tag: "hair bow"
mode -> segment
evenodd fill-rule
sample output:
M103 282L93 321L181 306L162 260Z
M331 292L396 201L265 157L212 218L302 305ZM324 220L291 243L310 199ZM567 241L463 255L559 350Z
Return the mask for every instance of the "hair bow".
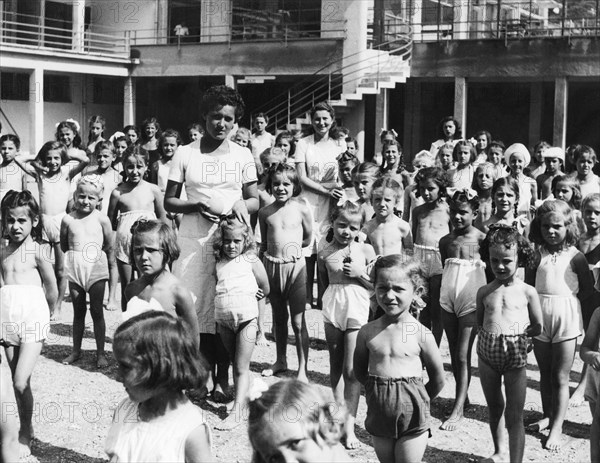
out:
M396 138L398 137L398 133L393 128L389 129L382 128L380 132L380 137L383 133L387 132L391 132Z
M248 392L248 400L253 401L259 399L265 391L269 389L269 385L262 380L258 378L254 378L251 386Z
M125 134L122 132L118 131L114 133L109 139L109 140L112 144L116 138L125 137Z
M478 196L476 191L470 188L458 188L448 187L447 190L448 195L452 200L456 196L460 194L464 194L468 200L472 200L476 198Z
M76 129L77 132L80 132L80 126L78 122L72 118L69 118L64 121L64 122L68 122L74 125ZM62 123L60 122L55 124L55 128L59 128L57 127Z
M489 231L503 230L507 231L518 232L517 225L516 221L514 221L512 225L505 224L503 223L499 223L491 224L489 227Z

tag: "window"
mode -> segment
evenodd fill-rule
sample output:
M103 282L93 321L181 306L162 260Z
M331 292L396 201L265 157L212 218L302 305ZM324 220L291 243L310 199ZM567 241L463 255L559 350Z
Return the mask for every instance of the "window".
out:
M0 98L3 100L10 100L29 101L29 75L25 73L14 73L2 72L0 75Z

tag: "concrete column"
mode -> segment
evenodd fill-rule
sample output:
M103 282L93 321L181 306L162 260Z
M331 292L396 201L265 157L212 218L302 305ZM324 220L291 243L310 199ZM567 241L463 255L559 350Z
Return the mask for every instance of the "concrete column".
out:
M164 44L168 43L168 37L174 32L169 28L168 17L168 0L159 0L157 3L157 12L156 10L157 17L156 21L157 25L157 44Z
M422 145L420 138L421 128L421 82L408 79L406 89L406 104L404 110L404 125L402 143L405 155L404 161L407 165L412 164L412 159L417 152L421 149ZM425 149L429 149L428 145Z
M29 85L29 118L31 122L30 127L30 144L29 149L31 153L36 153L41 147L44 142L44 101L43 97L44 79L44 72L42 68L34 68L30 74Z
M221 42L231 35L231 22L232 0L214 0L201 3L201 42Z
M375 96L376 103L375 122L375 135L376 133L375 142L374 153L378 153L381 152L382 145L381 144L379 135L382 129L388 129L388 109L389 109L387 89L381 89L379 94Z
M566 77L557 77L555 80L554 116L553 135L553 145L564 149L566 145L567 110L568 98L568 83Z
M423 0L408 0L411 4L407 19L412 26L413 30L413 40L416 42L420 42L422 39L422 28Z
M226 85L234 89L237 89L235 77L232 75L225 75L225 85Z
M452 39L456 40L459 39L467 39L469 36L469 0L455 0L453 9L454 15L454 19Z
M135 124L135 101L136 99L135 82L130 74L125 80L124 87L124 96L123 119L123 126L131 125Z
M78 0L73 2L72 9L72 15L73 19L72 26L73 37L72 48L75 52L83 52L85 44L85 0Z
M540 140L541 136L542 103L542 82L532 82L530 85L530 102L529 121L528 146L533 146Z
M467 131L466 123L467 119L467 85L465 77L455 77L454 106L454 116L461 126L463 136L466 137Z

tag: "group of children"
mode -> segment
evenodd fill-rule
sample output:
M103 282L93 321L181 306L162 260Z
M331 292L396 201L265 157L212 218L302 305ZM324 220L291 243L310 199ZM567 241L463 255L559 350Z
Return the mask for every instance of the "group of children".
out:
M588 399L593 417L591 444L592 462L600 459L600 362L600 319L592 271L600 260L600 180L593 172L597 157L590 147L577 145L567 152L540 143L532 158L525 146L517 143L506 148L483 130L471 141L461 140L459 125L452 117L442 120L442 138L413 157L413 172L407 171L394 130L382 131L381 165L358 160L356 140L336 128L333 108L322 102L313 108L310 135L297 143L295 133L267 134L268 116L255 115L255 134L241 127L229 135L236 144L252 149L261 176L258 188L259 211L247 223L232 215L215 216L216 293L215 314L219 335L233 362L234 386L232 412L217 429L233 429L249 408L249 430L257 462L305 452L334 461L347 461L345 450L358 447L354 428L362 384L365 388L368 409L365 423L380 462L421 461L430 431L430 403L444 387L443 365L438 346L446 332L456 387L454 404L440 427L449 432L461 426L471 375L471 351L475 340L495 451L493 461L523 461L527 353L533 348L540 371L543 419L532 425L537 430L549 429L545 448L558 450L569 399L569 376L582 327L586 330L580 356L589 367L577 391ZM162 131L155 117L143 122L143 135L132 125L105 141L103 117L90 118L88 147L82 148L78 124L70 119L57 125L56 141L46 142L35 157L19 155L19 138L9 134L0 137L2 206L2 338L19 408L20 430L2 431L2 452L7 462L15 448L30 450L33 400L29 381L51 317L58 317L67 285L74 309L72 353L63 361L66 365L80 360L88 294L100 369L106 366L104 300L108 281L107 311L116 309L119 279L124 322L115 333L113 352L129 397L119 405L105 446L109 456L124 461L142 461L147 456L162 455L160 461L210 461L210 429L182 391L197 389L208 373L198 355L199 329L191 294L169 270L180 252L177 242L178 214L166 212L163 205L170 164L182 138L175 130ZM255 344L261 341L265 295L270 299L277 359L262 375L273 376L287 369L288 318L295 336L298 361L297 381L280 382L250 402L250 362ZM308 385L308 336L304 311L313 298L313 274L316 266L319 292L315 302L322 312L330 358L330 381L336 408L346 412L333 418L333 405ZM280 420L287 403L301 404L313 399L321 404L306 417L309 428ZM160 419L162 424L134 443L130 436L137 424ZM39 205L21 173L33 177L39 192ZM202 125L192 124L188 133L192 142L202 136Z

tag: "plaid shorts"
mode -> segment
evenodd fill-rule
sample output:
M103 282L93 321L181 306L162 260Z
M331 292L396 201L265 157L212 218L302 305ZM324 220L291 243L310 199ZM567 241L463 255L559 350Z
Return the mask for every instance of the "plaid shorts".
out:
M525 334L512 335L496 334L480 329L478 334L477 353L479 358L500 374L502 374L509 370L521 368L526 366L529 340Z

